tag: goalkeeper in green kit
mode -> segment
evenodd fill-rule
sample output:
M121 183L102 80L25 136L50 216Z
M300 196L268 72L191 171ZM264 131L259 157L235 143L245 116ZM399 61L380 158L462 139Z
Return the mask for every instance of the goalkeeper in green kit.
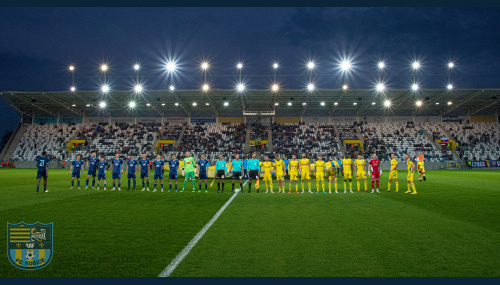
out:
M194 158L190 156L190 152L186 152L185 154L185 158L183 160L182 173L185 177L185 182L184 180L182 191L180 192L184 192L187 181L191 178L192 180L193 192L195 192L195 170L196 164Z

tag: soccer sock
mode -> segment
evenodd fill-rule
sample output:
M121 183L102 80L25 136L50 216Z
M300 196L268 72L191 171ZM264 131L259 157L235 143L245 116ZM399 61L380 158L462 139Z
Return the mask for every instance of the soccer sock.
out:
M147 181L147 183L146 184L148 188L149 186L149 181Z
M351 192L352 190L352 181L349 181L349 185Z
M217 183L218 191L220 191L220 183L219 182Z
M169 183L169 189L172 190L172 185L173 184Z
M46 191L47 186L44 186L44 191Z
M295 181L296 187L296 191L298 191L298 180Z
M130 188L130 184L131 180L129 178L128 180L128 188Z
M205 183L205 190L209 189L208 188L208 184L206 183Z
M187 183L187 181L186 179L183 183L183 188L184 190Z
M412 184L411 187L412 188L415 193L416 191L416 189L414 184Z
M113 182L113 189L115 186L115 182Z
M157 186L157 185L155 182L154 187L155 190Z
M316 187L318 192L320 190L319 187L319 182L316 182Z
M80 180L77 181L77 186L80 187Z
M377 177L376 183L377 191L379 187L379 180Z
M302 189L304 192L304 181L302 181L301 184Z
M88 187L89 181L89 179L86 179L86 187Z
M266 191L268 191L268 182L266 181L267 182L263 182L265 183Z
M74 184L74 180L71 181L71 185L73 188Z
M338 184L339 183L335 182L335 191L339 190L338 189Z
M367 185L367 180L365 180L364 183L365 190L368 190Z
M251 189L251 185L252 183L250 181L249 186L249 192Z
M347 190L346 185L346 181L344 181L344 190Z
M118 182L118 188L121 188L121 184L122 183Z
M202 186L201 182L200 184L199 182L199 190L201 190Z
M372 191L374 188L375 181L373 180L371 181Z
M333 183L329 182L329 191L331 191L331 184Z
M398 181L397 183L396 181L396 191L398 191L399 185Z
M145 187L145 183L143 179L142 183L143 189Z
M292 189L292 183L290 181L289 187L289 191L293 190Z
M95 185L95 178L92 183L92 187L96 186Z
M133 186L135 190L136 187L136 179L133 179Z
M322 182L322 188L325 193L325 184L326 183Z
M232 183L232 190L234 190L234 185L236 184Z
M104 183L104 188L106 188L106 183Z
M175 190L177 190L177 188L178 184L175 184Z
M273 185L271 181L269 182L270 186L270 190L273 191Z
M161 185L161 189L163 190L163 182Z
M357 187L358 191L362 190L360 188L360 182L361 181L357 180Z
M407 184L408 191L411 191L411 185L409 184Z
M222 184L222 191L224 191L224 181Z
M309 190L311 190L311 182L309 180L308 183Z
M388 190L392 189L391 188L391 182L388 182Z
M39 192L39 186L37 186L37 192Z

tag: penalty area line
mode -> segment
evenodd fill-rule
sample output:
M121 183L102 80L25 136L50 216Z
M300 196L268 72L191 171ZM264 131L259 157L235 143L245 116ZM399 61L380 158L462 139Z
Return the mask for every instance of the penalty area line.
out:
M208 230L212 225L218 218L237 195L239 192L235 192L232 196L221 208L214 216L196 235L187 245L170 263L157 277L169 277L171 274L182 261L189 253L191 249L192 249ZM245 186L248 181L247 179L243 184L241 188ZM240 189L241 192L243 189Z

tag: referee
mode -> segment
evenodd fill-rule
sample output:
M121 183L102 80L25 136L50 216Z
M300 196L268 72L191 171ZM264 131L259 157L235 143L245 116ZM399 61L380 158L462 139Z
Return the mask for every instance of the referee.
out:
M214 176L218 179L217 182L218 189L217 193L220 193L221 187L220 187L222 182L222 193L224 193L224 179L227 172L227 167L226 162L223 158L223 155L219 155L219 159L216 163L215 170L216 175Z
M249 189L248 193L252 192L251 191L252 180L254 179L258 179L260 171L260 163L258 159L256 157L256 153L252 153L252 158L248 160L249 183ZM259 193L259 191L257 188L257 193Z

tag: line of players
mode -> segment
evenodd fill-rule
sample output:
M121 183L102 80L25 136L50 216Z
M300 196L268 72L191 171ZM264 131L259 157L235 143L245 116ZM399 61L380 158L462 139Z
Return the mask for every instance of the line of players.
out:
M221 154L215 165L215 178L217 182L218 192L224 193L224 179L228 176L232 176L232 194L235 190L235 181L239 181L240 193L244 193L243 188L243 176L248 172L249 185L247 192L251 193L252 181L256 181L255 187L258 193L260 173L262 174L266 189L266 193L273 193L272 173L274 173L279 187L278 193L285 193L285 175L290 174L289 194L295 182L295 190L298 194L298 178L301 178L302 193L305 193L305 179L308 183L308 192L312 194L310 173L314 172L316 180L316 193L320 193L320 183L324 194L325 192L325 176L329 185L329 193L332 193L332 183L334 183L335 193L338 193L337 177L341 167L343 171L344 187L344 193L347 193L347 180L349 180L349 192L353 194L352 179L352 173L356 173L357 187L357 192L361 192L361 179L364 179L364 190L368 193L367 178L371 171L372 193L379 193L379 180L382 173L376 154L372 154L372 160L367 164L360 154L354 163L346 155L340 164L336 160L331 160L329 169L320 155L316 161L314 169L311 168L310 161L303 152L301 160L297 160L296 155L287 163L276 154L274 163L270 162L268 155L261 164L254 152L246 164L236 154L228 172L226 162ZM154 166L154 188L153 192L157 192L157 183L159 179L161 192L163 192L163 179L165 163L158 154L152 163L144 153L138 162L132 154L125 165L117 153L109 165L102 156L98 159L95 152L87 160L87 168L86 189L88 189L90 178L93 178L91 187L95 189L97 175L97 191L102 180L106 191L106 170L111 168L113 183L112 191L116 190L116 181L118 191L121 191L121 175L127 166L128 192L130 188L132 179L134 192L136 189L136 178L138 172L142 181L142 191L149 191L149 181L150 165ZM182 174L185 178L181 192L184 192L188 180L192 180L192 191L195 192L195 176L199 173L199 188L198 192L202 192L202 181L205 181L205 193L208 189L208 183L207 168L210 164L203 153L197 164L188 151L183 162ZM37 159L37 194L40 183L40 179L44 177L44 193L46 191L49 161L45 151L42 156ZM172 159L168 161L169 169L169 193L171 190L174 181L176 193L178 186L178 168L180 164L175 155L172 155ZM70 190L74 188L74 180L77 179L77 186L80 190L80 174L83 170L84 163L78 154L76 160L72 162L70 170L72 177ZM408 188L407 193L417 194L413 181L415 165L407 154L406 156L408 172L407 182ZM399 189L397 170L398 163L393 153L391 159L391 168L389 176L388 188L386 192L390 192L392 180L395 180L397 193ZM418 169L420 178L426 180L423 158L419 157Z

